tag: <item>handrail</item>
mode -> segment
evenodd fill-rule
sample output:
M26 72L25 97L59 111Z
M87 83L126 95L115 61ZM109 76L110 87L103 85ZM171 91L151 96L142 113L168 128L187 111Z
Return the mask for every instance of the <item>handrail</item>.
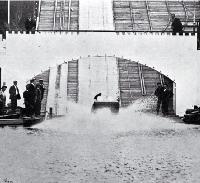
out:
M144 93L143 86L141 73L140 66L139 62L138 64L138 69L140 81L141 88L142 96Z
M185 16L185 21L187 24L188 18L188 14L186 10L187 10L184 2L182 0L182 3L181 3L183 7Z
M149 13L149 8L148 1L146 0L145 3L147 12L147 16L149 24L149 29L152 30L152 26Z
M147 94L144 80L143 71L142 65L140 65L141 75L142 80L143 92L144 92L143 95L146 95Z
M146 90L143 76L142 71L142 65L138 63L138 68L140 81L141 87L142 95L146 95Z
M169 8L169 6L167 0L165 0L166 7L169 17L169 18L168 22L164 30L162 31L166 31L169 26L171 22L171 14Z
M68 7L68 21L67 30L70 30L70 26L71 18L71 0L69 0Z
M54 14L54 15L53 19L54 17L53 24L53 30L55 30L55 25L56 27L55 23L56 25L56 18L57 4L57 0L55 0Z
M40 17L41 5L41 1L43 0L39 0L38 10L38 14L36 22L36 30L38 30L39 26Z

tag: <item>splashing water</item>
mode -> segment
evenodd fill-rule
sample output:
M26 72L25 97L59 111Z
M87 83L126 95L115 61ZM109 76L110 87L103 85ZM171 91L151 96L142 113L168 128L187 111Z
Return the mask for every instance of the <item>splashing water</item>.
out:
M119 114L112 114L109 109L101 109L95 113L91 113L91 108L77 104L73 103L68 103L68 111L64 117L51 119L52 120L47 120L40 124L35 126L37 128L57 130L78 134L89 134L100 133L104 134L111 133L125 132L142 130L161 129L174 129L177 127L179 128L185 125L178 123L176 123L178 119L176 120L166 117L159 116L149 112L150 110L152 113L153 107L155 110L155 98L151 97L147 97L135 101L132 105L126 108L120 108Z

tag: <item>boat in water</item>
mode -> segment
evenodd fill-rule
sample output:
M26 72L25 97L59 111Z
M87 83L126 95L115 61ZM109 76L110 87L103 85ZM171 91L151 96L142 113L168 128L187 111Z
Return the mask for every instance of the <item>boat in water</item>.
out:
M111 96L109 100L109 97L108 97L104 99L101 98L100 100L101 94L100 92L99 94L97 94L94 98L94 100L91 111L95 113L97 111L101 109L108 109L113 113L118 113L119 111L120 104L119 99L118 97L116 100L112 100L114 99L112 98Z
M34 125L43 121L44 120L44 116L27 116L22 114L24 113L20 112L24 110L21 108L19 109L18 107L18 110L14 113L6 113L2 115L0 115L0 127L7 126L17 126L30 127Z
M30 127L34 125L43 121L43 118L41 117L23 117L13 118L13 116L5 115L0 115L0 124L1 128L3 126L17 126Z
M92 106L92 112L96 112L97 110L105 108L110 109L111 112L114 113L118 113L119 111L119 102L115 101L117 102L113 101L112 102L110 101L94 101L93 105Z
M186 123L196 124L200 124L200 107L196 106L194 106L194 109L187 109L183 118L183 121Z

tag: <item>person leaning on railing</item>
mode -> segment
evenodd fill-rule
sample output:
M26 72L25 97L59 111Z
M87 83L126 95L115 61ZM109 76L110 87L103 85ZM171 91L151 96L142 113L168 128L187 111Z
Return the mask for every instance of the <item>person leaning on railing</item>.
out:
M175 14L171 14L171 18L168 23L165 29L163 30L166 31L166 30L170 25L171 23L171 28L174 36L176 33L182 34L183 32L183 26L180 20L180 19L175 17Z

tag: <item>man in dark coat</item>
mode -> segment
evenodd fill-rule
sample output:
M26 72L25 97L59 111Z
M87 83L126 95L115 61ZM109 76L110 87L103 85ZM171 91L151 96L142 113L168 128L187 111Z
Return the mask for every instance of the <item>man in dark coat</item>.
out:
M17 100L20 99L19 89L18 89L17 85L17 81L13 81L13 85L10 87L9 91L11 102L11 108L14 113L17 107Z
M34 109L35 113L36 116L40 115L41 107L41 97L42 97L41 93L42 93L40 88L40 84L38 84L40 83L36 84L36 89L35 90L36 92L35 105Z
M161 83L157 83L157 87L154 94L157 96L157 106L156 111L158 115L159 113L160 107L162 102L163 92L164 88L162 87Z
M36 97L35 82L35 78L34 78L30 80L30 84L28 84L27 83L26 88L28 88L29 103L30 106L33 106L32 110L30 111L32 116L35 112L34 111L35 106L34 108L35 104Z
M41 93L41 101L43 99L44 95L45 88L43 83L43 79L39 79L39 86Z
M5 93L4 93L7 88L6 84L4 83L0 91L0 115L4 114L4 110L6 103L6 97Z
M33 115L34 111L34 105L32 105L32 98L31 94L29 90L30 84L29 84L27 85L26 86L26 91L23 92L23 95L25 107L25 113L28 117L29 116Z
M167 85L165 83L163 86L162 102L162 111L163 115L168 115L168 111L169 101L170 99L173 95L172 91L169 90Z
M26 33L29 33L31 31L35 31L36 25L36 21L30 16L26 19L25 23Z
M173 33L174 34L178 33L182 34L183 32L183 27L181 22L180 19L175 17L175 14L171 14L172 23L171 26Z

